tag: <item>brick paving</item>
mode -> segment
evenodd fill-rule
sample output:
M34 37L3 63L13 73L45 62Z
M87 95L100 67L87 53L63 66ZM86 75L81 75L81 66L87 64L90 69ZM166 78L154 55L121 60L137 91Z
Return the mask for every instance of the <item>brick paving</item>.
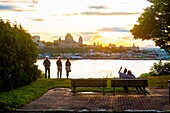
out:
M46 93L36 100L26 105L19 109L16 110L19 111L71 111L75 112L92 111L101 111L110 112L117 111L115 112L142 111L147 111L154 112L152 111L161 112L170 112L169 90L168 88L167 88L151 87L147 87L146 89L148 93L147 95L141 94L135 92L131 92L127 94L123 92L116 92L116 96L111 93L107 93L103 96L102 93L76 93L74 96L73 94L69 88L55 88L50 90Z

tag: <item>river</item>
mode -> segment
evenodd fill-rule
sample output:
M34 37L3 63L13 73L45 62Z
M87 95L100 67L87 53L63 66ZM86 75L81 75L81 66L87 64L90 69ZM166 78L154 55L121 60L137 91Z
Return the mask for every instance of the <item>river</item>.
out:
M102 60L86 59L83 59L79 60L70 60L71 64L71 71L69 77L70 78L109 78L118 77L118 71L122 65L123 68L122 71L126 68L129 70L131 70L133 74L137 77L141 75L143 73L147 73L151 70L150 69L154 62L158 63L158 60L118 60L106 59ZM51 68L50 66L51 74L51 78L57 78L57 72L56 59L50 59L51 63ZM44 74L44 72L43 59L38 59L36 63L37 66L38 64L38 68L42 70ZM65 65L66 60L64 59L62 59L63 70L62 71L62 78L66 78ZM164 60L161 62L170 62L165 60Z

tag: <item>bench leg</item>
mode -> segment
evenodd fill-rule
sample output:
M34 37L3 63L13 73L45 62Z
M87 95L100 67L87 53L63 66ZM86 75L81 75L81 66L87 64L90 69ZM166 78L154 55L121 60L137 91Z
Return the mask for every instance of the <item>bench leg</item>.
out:
M143 92L145 96L146 95L146 91L144 86L143 88Z
M115 95L115 87L113 87L113 95Z
M104 96L104 91L105 87L103 87L103 94Z
M74 87L73 95L74 94L75 96L76 91L76 87Z

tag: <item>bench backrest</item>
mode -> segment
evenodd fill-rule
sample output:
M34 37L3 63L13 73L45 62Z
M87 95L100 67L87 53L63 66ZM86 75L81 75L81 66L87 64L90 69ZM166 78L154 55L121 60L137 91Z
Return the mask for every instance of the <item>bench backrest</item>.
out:
M74 87L107 87L107 80L105 79L71 79L71 86Z
M133 79L121 79L117 78L119 79L112 79L111 82L111 87L120 87L124 86L133 87L147 87L148 85L148 79L141 79L137 78Z

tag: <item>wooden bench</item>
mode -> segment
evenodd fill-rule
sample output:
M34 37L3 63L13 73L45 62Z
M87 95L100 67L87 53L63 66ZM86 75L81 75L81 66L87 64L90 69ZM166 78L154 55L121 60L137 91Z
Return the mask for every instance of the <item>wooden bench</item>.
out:
M105 79L93 79L89 78L91 79L71 79L71 85L74 89L74 95L76 92L76 87L103 87L103 96L104 94L104 90L106 86L107 88L107 80Z
M146 88L148 85L148 79L135 78L133 79L126 79L114 78L116 79L112 79L111 82L111 87L113 87L113 91L115 96L115 87L142 87L143 88L143 92L145 96L146 94L145 86Z

